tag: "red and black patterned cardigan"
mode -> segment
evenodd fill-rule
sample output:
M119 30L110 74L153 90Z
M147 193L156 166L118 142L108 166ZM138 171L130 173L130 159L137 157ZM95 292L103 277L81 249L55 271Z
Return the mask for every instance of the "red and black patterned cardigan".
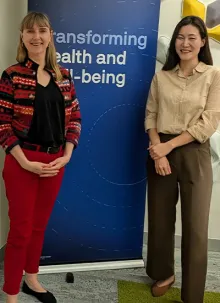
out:
M23 63L18 63L8 68L3 72L0 83L0 144L7 154L12 148L20 143L20 140L26 141L32 120L34 111L34 103L37 79L37 74L38 64L29 59L28 59ZM74 86L69 73L66 69L59 67L63 77L62 81L57 81L54 71L48 70L63 95L65 107L65 136L66 142L70 142L77 146L81 130L81 118L79 104L76 95Z

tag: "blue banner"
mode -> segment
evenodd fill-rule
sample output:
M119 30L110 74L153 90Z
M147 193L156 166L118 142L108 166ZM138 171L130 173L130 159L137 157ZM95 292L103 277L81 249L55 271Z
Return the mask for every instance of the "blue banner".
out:
M101 261L142 259L142 251L145 205L147 140L144 131L145 104L151 80L155 71L156 51L160 0L123 1L115 0L47 0L43 1L29 0L29 11L42 11L50 16L53 28L58 62L70 71L76 87L77 95L81 105L82 121L82 133L79 146L73 154L71 161L67 167L64 180L50 221L47 229L41 264L54 264Z

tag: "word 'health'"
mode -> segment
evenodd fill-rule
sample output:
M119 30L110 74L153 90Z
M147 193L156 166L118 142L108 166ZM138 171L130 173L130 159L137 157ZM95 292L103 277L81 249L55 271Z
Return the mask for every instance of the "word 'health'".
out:
M94 58L91 53L89 53L84 49L85 50L80 50L72 49L71 53L66 52L62 53L57 52L56 55L57 60L58 64L59 62L65 64L93 64ZM117 54L99 54L95 55L95 63L100 65L102 64L107 65L105 64L111 65L109 64L117 65L115 64L121 65L125 65L126 63L126 59L127 55L126 51L121 52L123 53Z

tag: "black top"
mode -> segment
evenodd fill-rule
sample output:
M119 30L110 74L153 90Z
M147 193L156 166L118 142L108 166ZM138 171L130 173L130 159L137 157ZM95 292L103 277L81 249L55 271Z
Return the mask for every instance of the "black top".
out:
M64 129L65 117L64 102L63 97L59 89L51 77L50 81L46 87L42 86L41 84L37 83L34 107L34 111L32 123L28 135L28 142L41 145L41 146L52 147L52 146L56 147L60 146L64 144Z

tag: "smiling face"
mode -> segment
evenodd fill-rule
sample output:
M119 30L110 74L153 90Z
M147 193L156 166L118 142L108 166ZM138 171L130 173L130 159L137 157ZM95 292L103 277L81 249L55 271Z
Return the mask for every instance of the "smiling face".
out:
M182 61L186 61L198 59L198 56L200 52L201 46L202 48L205 44L205 40L201 38L200 32L199 31L197 27L192 25L186 25L181 28L177 36L175 43L176 52Z
M21 34L22 40L28 52L29 56L43 55L45 56L47 48L51 40L51 36L52 34L50 28L44 25L39 25L35 23L31 28L25 28Z

